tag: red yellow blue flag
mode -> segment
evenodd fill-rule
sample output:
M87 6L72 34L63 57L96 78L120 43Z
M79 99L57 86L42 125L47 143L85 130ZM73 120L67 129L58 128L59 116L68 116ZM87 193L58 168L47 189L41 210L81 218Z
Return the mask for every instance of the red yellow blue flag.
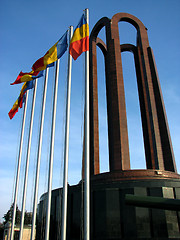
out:
M70 54L73 58L75 60L84 52L89 50L89 25L88 25L86 20L84 14L83 14L75 30L70 42L69 52Z
M68 46L67 39L67 30L66 33L50 48L44 56L39 59L33 64L32 69L32 70L36 72L39 71L46 69L48 66L56 61L66 52Z
M32 71L30 72L23 73L22 70L19 74L15 82L11 83L11 85L17 84L34 80L34 79L39 78L44 75L42 70L46 69L46 67L51 67L53 66L55 61L61 57L65 52L67 49L68 44L67 43L67 30L66 32L48 51L43 57L39 59L34 63L32 67Z
M28 90L33 88L34 86L34 81L28 81L30 82L25 82L22 87L20 93L19 97L18 98L14 104L12 108L9 112L8 114L10 119L12 119L18 111L19 107L22 108L23 103L25 99L25 95L27 91Z
M43 76L43 71L36 71L38 72L32 71L28 73L24 73L21 71L18 76L14 83L11 83L11 85L17 84L30 81L35 80L33 79L39 78Z

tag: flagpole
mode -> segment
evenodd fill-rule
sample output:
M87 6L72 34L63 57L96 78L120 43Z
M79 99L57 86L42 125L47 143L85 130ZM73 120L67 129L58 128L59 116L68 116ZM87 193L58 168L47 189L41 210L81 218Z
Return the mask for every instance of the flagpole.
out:
M67 93L66 110L66 114L65 133L65 137L64 156L64 167L63 186L63 190L62 209L62 218L61 223L62 221L61 230L61 240L66 240L66 236L67 220L67 203L68 185L68 181L67 183L68 177L68 164L69 146L69 131L70 113L70 105L71 87L71 77L72 61L72 57L69 53L68 55L68 67L67 86ZM73 33L73 26L70 26L69 35L69 45L70 47L70 43Z
M59 58L56 62L56 73L55 80L54 93L53 106L52 121L51 134L50 151L49 167L48 182L48 186L47 201L46 218L45 236L45 240L49 240L49 236L50 220L51 201L52 180L53 161L54 149L54 142L55 130L56 112L57 99L58 83L59 65L59 60L60 62Z
M16 175L16 179L14 195L13 209L12 222L11 229L10 240L13 240L14 238L14 231L15 219L16 213L17 197L19 185L19 180L21 164L22 152L23 140L24 136L24 132L26 116L27 107L28 95L28 90L26 94L26 99L25 101L23 115L22 124L21 133L19 149L18 160L17 171Z
M37 160L36 171L35 185L34 192L33 212L32 218L31 235L31 240L34 240L35 238L35 227L36 221L37 203L38 193L39 181L39 177L40 165L41 157L42 139L43 132L44 120L45 106L46 100L47 86L48 78L49 68L46 69L46 70L44 86L43 93L42 103L41 112L40 128L38 144Z
M21 215L20 232L19 236L19 240L22 240L23 231L24 221L25 206L26 200L27 185L28 175L29 166L30 150L31 144L32 130L33 126L34 112L36 96L37 84L37 79L35 79L35 83L34 87L33 96L31 112L31 117L29 131L28 139L28 143L26 159L25 176L24 180L23 197L22 204Z
M85 164L84 169L85 173L84 194L84 240L89 240L90 238L90 172L89 168L90 162L89 164L90 159L89 154L90 156L89 149L90 144L89 141L90 132L89 127L89 50L85 52ZM89 24L89 9L85 9L85 15L88 26Z

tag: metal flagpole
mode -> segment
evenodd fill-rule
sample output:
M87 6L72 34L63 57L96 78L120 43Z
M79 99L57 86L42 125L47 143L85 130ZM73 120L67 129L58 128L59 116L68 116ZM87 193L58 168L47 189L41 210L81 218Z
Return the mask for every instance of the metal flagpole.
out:
M30 150L31 144L32 130L33 126L34 112L36 96L37 84L37 79L35 79L35 83L34 87L33 96L31 112L31 117L29 131L28 139L28 143L26 159L25 176L24 180L23 197L22 204L21 215L20 232L19 236L19 240L22 240L23 231L24 221L25 206L26 198L27 187L28 173L29 166Z
M43 132L44 120L45 106L46 100L47 86L48 78L49 68L46 69L46 70L44 86L43 93L42 104L41 113L40 128L38 144L37 160L36 171L35 185L34 192L33 212L32 220L31 235L31 240L34 240L35 238L35 227L36 221L37 203L38 194L39 178L40 165L41 157L42 139Z
M26 99L25 101L23 115L22 124L21 133L19 149L18 160L17 171L16 175L16 179L14 195L13 209L12 222L11 229L10 240L13 240L14 238L14 231L15 219L16 213L17 197L19 184L19 180L21 164L22 150L24 134L25 123L26 115L27 106L28 96L28 90L26 94Z
M52 181L53 160L54 148L54 142L55 130L56 112L57 99L58 83L59 65L59 60L60 62L59 58L56 62L56 73L55 80L54 93L53 106L52 121L51 134L50 151L49 167L48 184L48 192L47 201L46 218L45 236L45 240L49 240L49 236L50 220L51 201L51 197Z
M71 77L72 61L72 57L69 53L68 55L68 67L67 86L67 93L66 110L66 114L65 133L65 138L64 157L64 170L63 187L63 191L62 210L62 216L61 235L61 240L65 240L66 238L66 234L67 216L67 203L68 185L67 181L68 177L68 163L69 145L69 131L70 113L70 104L71 86ZM70 26L69 39L69 44L70 46L70 41L72 37L73 33L73 26Z
M84 240L89 240L90 238L90 173L89 168L90 162L89 164L90 159L89 154L90 156L89 147L90 146L89 139L90 132L89 127L89 51L86 51L85 54L85 162L84 169L85 173L84 194ZM85 15L88 26L89 24L89 10L87 9L85 9Z

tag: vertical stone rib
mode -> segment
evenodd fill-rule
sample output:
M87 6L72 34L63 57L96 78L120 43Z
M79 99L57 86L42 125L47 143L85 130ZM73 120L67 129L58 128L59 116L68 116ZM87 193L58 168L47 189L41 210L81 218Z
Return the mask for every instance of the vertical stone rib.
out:
M141 96L143 103L143 109L141 105L141 114L143 129L144 142L146 159L146 165L148 169L156 169L157 166L153 165L154 162L155 164L154 158L153 151L152 153L153 145L151 133L151 125L149 119L149 110L147 113L146 109L148 109L148 103L146 95L146 89L143 71L143 69L141 57L141 50L139 46L137 46L137 52L139 65L140 73L140 77L138 86L141 86L141 91L139 91L139 96Z
M109 28L110 30L109 25L110 21L108 18L104 17L105 18L100 19L94 27L91 33L90 38L90 159L91 171L91 175L98 174L99 174L99 133L98 112L98 106L97 75L97 60L96 49L96 45L100 45L99 46L103 53L105 58L105 46L104 48L103 43L104 42L99 42L99 38L97 41L97 36L100 30L105 26L106 30L106 35L108 39L110 33ZM106 59L105 59L105 63L106 63Z
M122 170L126 170L130 169L129 145L128 141L127 120L126 113L125 98L123 77L121 55L118 25L111 24L111 33L113 36L107 43L107 56L109 65L108 68L107 89L107 93L109 97L108 106L108 113L109 117L108 120L108 126L110 147L109 152L110 150L110 171Z
M147 50L149 46L149 44L147 34L145 27L140 26L139 31L139 38L140 44L139 48L141 48L140 50L139 59L141 59L142 68L143 70L142 75L144 75L144 93L147 103L146 108L146 112L149 130L148 132L149 134L149 139L151 155L151 168L164 170L164 164L163 160L162 147L160 138L160 134L158 120L157 111L155 101L155 95L153 87L152 78L149 63L148 53Z
M93 39L90 43L90 167L91 175L99 174L99 132L98 113L98 98L97 79L97 67L96 48L96 40Z
M161 89L157 70L153 53L152 49L149 46L148 51L149 61L151 72L155 97L156 106L158 118L160 133L161 143L162 145L163 155L165 170L170 171L177 172L174 155L171 139L169 129L164 103Z
M142 93L139 93L143 96L145 109L141 109L141 113L143 126L144 140L145 148L146 160L146 164L148 169L159 169L159 165L157 163L156 158L157 160L156 147L155 150L155 154L154 151L153 137L152 134L153 134L151 124L149 107L149 97L147 96L146 89L147 88L145 82L143 71L143 66L141 56L141 50L139 46L138 47L138 55L140 67L141 80L143 81L141 82L142 88Z

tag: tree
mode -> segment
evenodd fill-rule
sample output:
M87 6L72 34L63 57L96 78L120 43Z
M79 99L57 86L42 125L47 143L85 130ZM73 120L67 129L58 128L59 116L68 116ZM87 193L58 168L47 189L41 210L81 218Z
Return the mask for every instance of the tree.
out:
M5 225L8 221L12 222L13 208L13 203L10 208L7 212L8 213L4 214L4 220L3 224ZM19 209L17 205L16 207L16 213L15 224L20 224L21 215L21 211Z
M27 212L26 210L24 218L24 224L27 225L32 223L32 213L31 212Z
M5 225L8 221L12 222L13 207L13 203L10 208L7 212L8 213L4 214L4 220L3 224ZM25 211L24 219L24 223L25 225L30 224L31 224L32 220L32 213L30 212ZM15 224L20 224L21 218L21 212L18 207L17 205L16 207L16 213Z

